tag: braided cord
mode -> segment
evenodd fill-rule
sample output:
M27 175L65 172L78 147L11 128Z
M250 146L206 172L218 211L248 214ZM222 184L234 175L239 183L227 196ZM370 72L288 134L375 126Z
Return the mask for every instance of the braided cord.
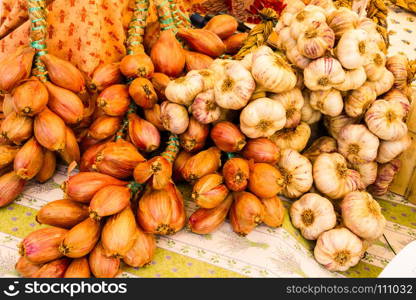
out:
M148 13L149 5L149 0L136 0L134 9L133 16L129 24L127 35L128 36L126 41L127 47L127 53L130 55L139 53L144 51L143 44L143 38L145 30Z
M175 160L180 148L179 139L177 135L175 134L171 134L167 143L167 146L165 150L161 155L163 157L169 161L172 165Z
M44 64L40 60L40 56L47 54L46 36L47 32L46 11L46 0L28 0L28 10L29 18L31 22L30 35L30 46L35 49L36 52L34 60L34 66L32 70L32 75L36 76L43 82L47 81L47 71Z
M160 22L161 29L162 31L172 29L176 35L177 29L175 25L174 18L173 18L169 3L169 0L154 0L157 9L159 24Z

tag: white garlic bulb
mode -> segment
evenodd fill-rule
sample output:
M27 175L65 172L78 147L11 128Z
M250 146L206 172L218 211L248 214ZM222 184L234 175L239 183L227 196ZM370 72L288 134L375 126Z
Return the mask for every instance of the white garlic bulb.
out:
M301 122L296 128L290 129L283 129L278 131L273 134L270 138L280 149L286 149L290 148L300 152L305 148L311 134L311 130L309 125L305 122Z
M312 60L306 57L301 54L296 46L296 45L292 47L289 47L286 53L286 55L289 61L297 67L303 70L304 69L309 65Z
M222 108L237 110L243 108L249 101L255 89L255 82L249 71L238 61L233 61L235 62L225 64L224 72L220 78L218 78L214 85L215 102Z
M367 78L366 72L364 68L365 67L361 67L356 69L348 70L345 73L345 78L344 82L335 86L335 88L341 91L345 91L358 89L360 87L366 82Z
M379 145L379 139L373 134L369 131L365 125L359 124L350 124L342 128L337 139L339 152L350 162L354 164L361 164L370 162L375 160L377 153Z
M305 5L302 1L298 0L291 0L293 1L288 1L286 6L281 13L278 24L281 23L285 25L285 26L289 26L291 23L293 18L296 14L304 9Z
M196 95L203 91L204 87L204 81L202 76L187 76L183 77L180 77L176 79L169 82L165 90L166 97L169 101L188 106L191 105Z
M352 91L352 92L347 98L345 102L345 111L348 116L353 117L358 117L364 114L368 108L376 99L377 95L371 82L367 82L357 89Z
M203 124L208 124L213 122L219 119L221 115L221 108L216 104L213 89L211 89L199 94L195 98L193 103L190 107L190 111L197 121Z
M384 74L386 59L385 54L380 51L378 51L374 53L369 54L368 61L364 66L365 70L367 76L370 81L375 81L380 80L380 79Z
M373 88L376 93L377 97L385 93L391 89L394 83L394 77L392 73L385 68L384 69L383 73L381 76L379 80L372 82Z
M225 71L225 67L229 64L234 62L233 60L225 59L215 59L211 64L209 67L209 69L213 71L215 76L218 78L218 77L223 75Z
M295 198L299 197L306 192L309 191L312 186L313 182L312 171L312 165L308 159L296 151L292 149L285 149L281 152L281 156L278 162L279 171L280 171L284 179L284 187L282 191L283 195L289 198Z
M402 107L403 111L404 118L407 116L410 110L410 104L409 100L405 94L401 91L398 89L393 88L385 94L383 95L383 99L390 102L396 103L396 105L400 105Z
M334 45L335 41L335 35L331 28L325 22L313 21L306 29L305 31L300 34L297 40L297 48L301 55L311 59L315 59L323 56L328 49L332 49Z
M343 67L347 69L355 69L364 66L366 62L367 57L370 51L368 43L368 35L366 31L359 29L355 29L347 31L343 34L337 45L336 50L336 54Z
M412 141L409 135L406 134L401 138L397 140L393 141L382 141L380 144L377 157L376 160L380 163L386 163L392 160L397 157L409 147L410 147Z
M352 169L356 170L360 174L364 187L365 188L375 182L377 177L378 165L375 161L367 163L352 165Z
M342 219L346 227L361 238L369 240L374 240L380 237L384 230L387 221L381 212L381 208L377 201L368 193L363 191L356 191L350 193L345 196L341 203Z
M286 112L286 121L285 128L291 128L295 127L300 123L301 119L301 110L304 104L304 100L301 92L299 88L295 88L291 90L286 92L270 95L270 99L278 101L284 108Z
M314 251L315 259L327 269L331 271L345 271L354 266L359 262L364 253L363 242L354 234L349 230L345 228L336 228L325 232L319 236Z
M254 52L249 52L249 53L245 55L243 59L240 61L244 68L251 72L252 63L253 53Z
M344 33L348 31L356 28L358 20L358 14L350 9L345 7L341 7L334 11L333 11L327 19L328 26L334 31L336 38L340 38Z
M161 117L162 124L165 129L175 134L181 134L186 131L189 123L189 118L188 113L185 107L179 104L167 101L162 102L160 109L161 109L160 119Z
M321 7L325 10L325 14L328 16L331 15L336 8L333 2L333 0L308 0L308 5L315 5Z
M203 80L204 84L203 91L209 90L214 88L214 84L217 79L216 79L214 71L213 71L209 69L202 69L198 70L193 70L187 73L186 77L199 77Z
M310 63L304 70L304 79L306 87L313 91L322 90L327 90L345 81L345 73L339 61L334 58L330 57L324 57L315 60Z
M339 134L342 128L350 124L354 124L358 122L357 118L353 118L348 116L344 114L340 114L339 116L333 117L325 116L324 123L324 124L331 136L337 139L339 138Z
M407 125L403 121L403 111L402 107L393 102L382 100L376 100L371 106L368 110L365 115L365 121L370 131L376 135L381 139L390 141L397 140L401 138L407 134Z
M290 90L295 87L297 80L295 73L287 62L280 55L273 52L272 49L266 46L262 46L254 51L253 58L252 69L251 71L254 78L257 82L271 92L278 93Z
M313 176L315 185L318 190L332 199L338 199L343 197L348 193L352 191L358 190L363 188L363 184L361 180L360 174L356 171L348 168L345 158L340 153L323 153L316 159L313 165Z
M336 223L336 215L332 203L327 199L315 193L307 193L291 205L290 212L291 221L294 226L300 230L303 237L309 240L316 240L322 233L335 227Z
M333 89L317 91L312 91L310 95L310 103L313 108L320 111L322 114L332 116L332 117L340 115L342 112L344 105L343 99L340 92L338 90L331 88Z
M325 22L326 20L325 10L320 7L312 5L307 5L304 9L296 14L292 19L290 26L291 34L293 38L297 40L300 34L306 31L307 27L314 21L321 22Z
M312 124L317 122L321 119L322 115L320 111L313 109L311 105L310 104L310 94L306 89L302 92L304 100L304 105L301 110L301 120L302 122L306 122L308 124Z
M278 48L285 50L288 50L294 47L296 47L297 41L294 39L292 37L290 33L290 28L288 27L284 27L278 32L278 36L277 43Z
M394 87L400 90L405 90L407 86L408 82L407 83L408 71L407 73L408 67L408 59L405 55L401 54L397 54L388 58L386 63L386 67L394 76Z
M250 102L241 112L240 117L240 129L248 138L268 137L285 126L286 120L286 115L285 110L281 104L268 98L260 98Z

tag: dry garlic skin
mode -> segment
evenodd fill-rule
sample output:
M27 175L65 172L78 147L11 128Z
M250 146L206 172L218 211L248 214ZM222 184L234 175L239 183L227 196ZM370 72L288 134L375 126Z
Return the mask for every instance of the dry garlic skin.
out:
M295 198L300 196L311 189L313 183L312 170L312 165L308 159L296 151L291 149L286 149L281 152L281 157L278 163L278 167L284 178L284 188L282 192L285 197L291 198Z
M351 125L344 126L341 130L338 139L337 138L339 152L350 162L354 164L361 164L370 162L376 160L377 153L379 146L379 139L367 129L365 125L357 124L349 124Z
M309 240L315 240L324 232L335 227L336 223L336 215L332 203L327 199L315 193L309 193L304 195L298 200L293 203L290 209L290 216L293 225L300 230L303 237Z
M224 64L222 73L215 72L215 76L219 76L218 80L215 82L214 87L215 101L221 108L237 110L243 108L249 101L255 89L255 82L249 71L238 61L235 61Z
M377 201L368 193L363 191L356 191L350 193L345 196L341 203L341 207L343 223L354 233L363 239L374 240L380 237L383 233L386 224L386 220L381 211L381 208Z
M392 160L397 157L409 147L410 147L412 141L409 135L407 134L400 139L393 141L381 141L376 160L380 163L386 163Z
M317 241L314 251L315 259L326 268L331 271L345 271L354 266L360 261L364 251L362 241L354 234L346 228L337 228L325 232L320 235Z
M367 163L355 165L352 165L352 168L358 172L359 172L362 181L364 185L364 187L366 187L372 184L376 181L378 168L378 164L375 162L371 162Z
M278 130L282 129L286 122L286 113L284 107L276 101L266 98L259 98L249 103L242 111L240 115L240 129L248 138L268 137Z
M257 83L264 87L266 89L271 92L278 93L288 91L295 87L297 80L295 73L287 62L278 54L273 52L272 49L266 46L261 46L253 53L253 62L251 71L253 76Z
M400 139L407 134L407 125L403 121L403 112L402 108L394 103L388 101L382 100L376 100L371 106L368 110L365 115L365 121L370 131L376 135L381 139L389 141L396 140Z
M323 57L313 61L305 68L304 73L304 82L306 87L313 91L322 90L328 90L335 86L344 82L345 78L345 73L339 61L334 58L330 57Z
M345 158L340 153L324 153L319 155L313 166L313 176L315 185L318 190L332 199L338 199L343 197L349 192L361 189L364 187L360 174L356 171L348 168Z

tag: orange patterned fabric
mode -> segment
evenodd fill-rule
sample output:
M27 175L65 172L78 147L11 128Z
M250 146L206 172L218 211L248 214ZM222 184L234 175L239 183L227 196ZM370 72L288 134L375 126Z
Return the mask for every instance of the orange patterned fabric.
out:
M49 52L73 63L88 76L101 64L120 60L125 55L126 51L124 44L126 37L125 33L129 23L134 5L134 0L48 0L48 14L47 18L48 26L47 44ZM26 0L0 0L0 59L5 55L14 51L18 46L28 44L29 26L26 4ZM241 19L256 22L256 11L269 3L276 3L276 0L177 0L177 5L184 11L190 12L211 13L226 11L233 14ZM156 20L156 11L152 4L149 13L148 22Z

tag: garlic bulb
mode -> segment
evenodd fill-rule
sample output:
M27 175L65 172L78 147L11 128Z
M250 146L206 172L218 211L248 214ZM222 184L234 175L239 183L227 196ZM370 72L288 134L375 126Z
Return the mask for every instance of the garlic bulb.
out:
M368 62L364 65L365 71L367 76L370 81L376 81L380 79L383 76L385 68L386 60L385 54L380 51L377 51L377 52L370 54L368 58Z
M369 131L365 125L359 124L349 124L351 125L344 126L341 130L337 140L338 144L338 149L341 154L350 162L354 164L361 164L370 162L375 160L377 153L379 145L379 139L373 134Z
M204 87L204 82L202 76L186 76L184 77L180 77L176 79L169 82L165 90L166 98L172 102L188 106L191 105L196 95L203 91Z
M312 171L312 165L308 159L296 151L292 149L286 149L281 152L281 156L278 164L279 170L283 176L284 180L284 187L282 191L283 195L289 198L295 198L299 197L306 192L309 191L312 186L313 182Z
M312 91L310 95L310 103L313 108L320 111L322 114L327 115L334 117L340 115L344 107L344 103L341 94L338 90L331 88L333 89L317 91Z
M322 153L316 160L313 166L313 176L315 185L318 190L332 199L338 199L343 197L348 193L352 191L358 190L363 188L363 184L360 175L356 170L348 169L346 160L340 153Z
M189 123L189 118L188 113L185 107L179 104L174 103L167 101L163 101L160 108L161 109L161 113L160 117L164 128L169 131L175 134L181 134L186 131Z
M367 41L368 37L368 33L366 31L359 29L354 29L348 31L343 34L337 45L336 50L336 54L343 67L347 69L355 69L364 66L365 63L370 50L369 45Z
M302 121L296 128L290 129L285 129L275 132L270 138L281 150L285 149L290 148L300 152L305 148L311 134L311 130L308 124Z
M283 128L286 122L285 110L281 104L268 98L260 98L251 102L241 111L240 118L240 129L247 137L251 138L266 137L271 136L275 132Z
M401 91L398 89L393 88L384 95L383 94L383 99L392 102L396 103L396 105L400 105L402 107L404 116L405 118L408 114L410 110L410 104L409 100L405 94Z
M294 39L298 39L299 35L303 32L305 32L307 28L311 23L315 21L320 22L325 22L326 20L325 10L320 7L312 5L307 5L304 9L296 14L292 19L290 26L291 34Z
M306 87L313 91L320 90L327 90L345 81L345 73L339 61L331 57L324 57L313 61L305 68L304 73L304 79Z
M191 70L191 71L187 73L186 77L197 77L203 80L203 91L209 90L214 88L214 84L217 79L213 70L207 69L201 69L197 70Z
M357 13L345 7L341 7L336 10L332 12L330 16L326 19L329 26L334 32L337 39L341 37L344 33L350 30L355 29L359 18Z
M387 193L390 185L401 166L401 159L395 159L385 164L380 164L378 167L376 180L375 180L374 184L370 185L368 189L373 195L377 196L381 196Z
M393 140L397 140L401 138L407 134L407 125L403 121L403 111L401 107L397 105L393 102L382 100L376 100L371 106L368 110L365 115L365 121L370 131L376 135L381 139L390 141Z
M386 69L384 68L383 74L381 76L379 80L372 82L374 91L375 91L377 96L379 96L385 93L391 89L394 83L394 77L392 73Z
M331 271L345 271L354 266L359 262L364 253L363 242L354 234L349 230L345 228L337 228L324 232L318 239L314 251L315 259L327 269Z
M227 109L232 109L237 110L243 108L248 102L255 88L255 83L249 71L238 61L234 61L226 64L224 68L224 72L220 78L215 82L214 89L216 103L221 107ZM216 76L220 75L217 72Z
M360 87L366 82L367 76L364 67L360 67L360 68L349 70L345 72L345 78L344 82L335 86L335 88L341 91L345 91L358 89Z
M290 25L291 22L294 15L301 11L305 8L305 4L300 0L293 0L291 1L286 1L286 6L283 10L281 14L282 21L284 22L286 26Z
M254 52L249 52L249 53L244 56L244 57L240 62L246 70L247 70L251 72L252 63L253 53Z
M336 215L331 201L315 193L307 193L298 200L293 203L290 208L290 215L293 226L300 230L303 237L309 240L316 240L322 233L335 227L336 223Z
M320 111L313 109L311 105L310 104L310 99L309 92L305 89L303 93L304 103L304 105L301 110L301 121L305 122L308 124L312 124L318 122L321 118L322 116Z
M295 127L300 123L301 119L301 110L304 104L304 100L301 92L299 88L295 88L291 90L286 92L270 95L270 99L278 101L284 108L286 112L286 121L285 128L291 128Z
M194 100L192 105L190 106L190 110L195 118L199 122L203 124L208 124L218 120L220 118L222 110L217 104L216 105L213 88L197 95Z
M337 139L339 138L339 134L342 128L347 125L352 124L354 124L358 122L357 118L353 118L343 114L340 115L335 117L330 117L326 116L324 120L324 124L331 136Z
M409 135L406 134L401 138L397 140L393 141L381 141L378 152L377 159L376 157L377 162L382 163L386 163L392 160L397 157L409 147L410 147L412 141Z
M375 162L370 162L368 163L361 164L355 165L351 165L352 169L356 170L360 174L364 187L365 188L375 182L377 175L378 164Z
M315 59L323 56L328 49L332 49L334 45L335 41L335 35L331 28L325 22L313 21L306 29L305 31L300 34L297 40L297 49L299 50L300 54L308 58Z
M400 90L402 90L406 89L408 82L407 84L408 71L407 73L408 67L408 59L405 55L401 54L397 54L388 58L386 63L386 67L394 76L394 87Z
M295 44L295 46L288 49L286 53L286 55L289 61L297 67L303 70L304 69L309 65L312 60L306 57L301 54L300 53L298 49Z
M380 237L384 230L386 223L386 218L382 215L380 206L378 203L369 193L365 192L356 191L350 193L345 196L341 203L342 220L346 227L361 238L369 240L374 240Z
M348 116L353 117L357 117L363 115L367 109L376 99L377 95L373 87L372 83L366 82L360 87L352 92L347 98L345 102L345 111Z
M308 6L313 5L321 7L325 10L326 15L329 16L336 8L333 2L333 0L308 0Z
M277 44L278 48L282 49L283 50L289 50L292 48L296 47L297 41L294 39L292 37L290 33L290 28L288 27L283 27L278 33L278 42Z
M278 93L290 90L295 87L297 79L295 73L287 62L280 55L273 52L272 49L266 46L262 46L255 50L253 55L252 74L257 83L258 83L271 92Z

